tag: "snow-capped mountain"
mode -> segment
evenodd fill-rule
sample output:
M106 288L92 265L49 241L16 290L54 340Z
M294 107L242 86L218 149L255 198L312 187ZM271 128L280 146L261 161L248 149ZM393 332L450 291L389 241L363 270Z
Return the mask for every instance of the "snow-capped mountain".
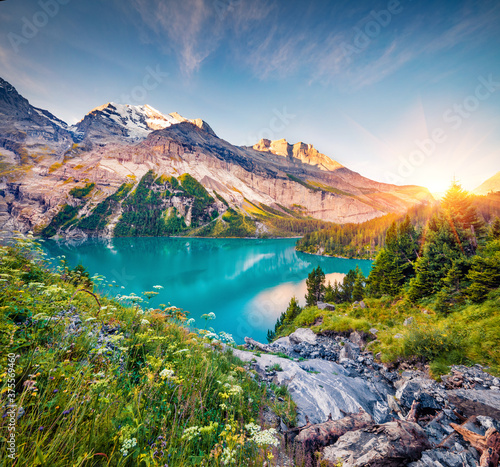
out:
M182 122L188 122L204 130L214 134L209 125L200 119L189 120L176 113L166 115L148 105L135 106L126 104L108 103L92 110L80 121L76 125L70 126L46 110L34 107L8 82L0 78L0 137L3 141L0 145L12 158L19 157L23 149L29 149L30 153L37 155L62 155L76 145L87 150L95 146L104 146L111 143L136 143L144 140L152 131L164 129Z
M165 115L148 105L136 106L124 104L107 103L92 110L79 122L71 128L74 132L77 138L83 142L102 145L114 142L136 142L144 140L152 131L166 128L174 124L179 124L182 120L169 115Z

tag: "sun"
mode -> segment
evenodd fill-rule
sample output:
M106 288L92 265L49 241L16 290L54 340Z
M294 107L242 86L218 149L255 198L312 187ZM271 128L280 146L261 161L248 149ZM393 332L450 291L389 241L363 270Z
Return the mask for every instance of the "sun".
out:
M453 175L449 176L445 174L439 173L428 172L420 178L418 184L428 189L433 196L437 199L441 198L446 192L450 187L454 179Z

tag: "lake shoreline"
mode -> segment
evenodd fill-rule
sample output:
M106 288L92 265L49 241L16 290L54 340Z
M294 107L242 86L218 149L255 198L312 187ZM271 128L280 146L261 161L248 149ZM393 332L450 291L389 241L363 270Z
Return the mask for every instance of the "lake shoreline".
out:
M374 257L373 259L369 258L361 258L353 257L349 258L344 256L336 255L329 255L317 253L312 253L299 250L295 249L296 251L300 253L316 256L327 258L334 258L352 260L356 260L369 261L374 262Z

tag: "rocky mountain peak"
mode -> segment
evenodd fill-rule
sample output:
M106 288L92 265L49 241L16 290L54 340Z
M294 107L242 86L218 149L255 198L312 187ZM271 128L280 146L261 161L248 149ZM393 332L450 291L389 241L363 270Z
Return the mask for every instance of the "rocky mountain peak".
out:
M175 112L168 114L172 117L180 122L188 122L196 126L202 130L214 136L217 136L208 123L207 123L203 120L198 118L196 119L187 119L182 116L176 112Z
M73 128L76 134L87 143L101 145L112 143L122 143L139 142L145 139L152 131L164 129L183 122L188 122L213 135L215 134L208 124L200 119L191 120L183 117L176 112L165 115L149 105L139 105L119 104L110 102L92 110L79 122Z
M14 87L4 79L0 78L0 147L7 151L13 157L20 157L25 153L24 149L28 148L32 154L42 153L47 155L53 153L59 153L67 150L73 143L73 136L68 130L67 124L46 110L37 108L31 105L27 99L20 95Z
M327 171L333 171L343 167L341 164L316 150L313 145L301 142L293 144L288 143L286 139L281 139L272 141L268 139L262 139L252 147L258 151L271 153L292 159L297 159L310 165L317 166L319 169Z
M14 87L9 83L1 78L0 79L0 102L10 106L22 104L22 107L26 107L26 105L29 105L28 101L20 95Z

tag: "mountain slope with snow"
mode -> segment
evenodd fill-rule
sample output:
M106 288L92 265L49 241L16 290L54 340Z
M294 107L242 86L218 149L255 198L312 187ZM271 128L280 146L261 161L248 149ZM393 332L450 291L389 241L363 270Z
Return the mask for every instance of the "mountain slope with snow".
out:
M142 141L153 131L166 128L174 124L179 124L182 120L169 115L165 115L148 105L136 106L124 104L107 103L90 111L85 117L72 128L84 144L92 146L92 144L103 145L111 143L124 142L130 143Z

